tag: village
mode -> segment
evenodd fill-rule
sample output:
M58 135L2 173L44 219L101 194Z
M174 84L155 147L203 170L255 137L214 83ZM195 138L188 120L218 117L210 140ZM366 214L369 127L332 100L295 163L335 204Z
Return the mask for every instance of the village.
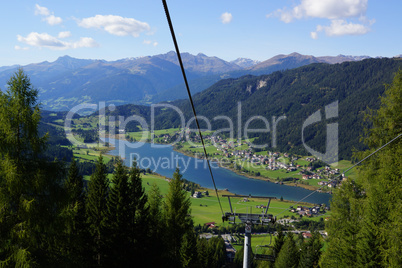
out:
M221 136L208 135L208 133L203 136L206 145L210 160L217 162L222 166L247 176L264 178L279 184L290 183L301 186L309 185L320 189L320 191L329 192L341 182L338 178L342 176L345 179L341 173L340 169L327 165L315 157L294 155L287 153L255 150L250 140L241 140L227 139ZM200 149L202 148L200 137L186 130L186 141L178 139L180 132L159 135L157 141L163 143L168 143L179 140L174 147L177 151L199 158L204 158L203 153Z

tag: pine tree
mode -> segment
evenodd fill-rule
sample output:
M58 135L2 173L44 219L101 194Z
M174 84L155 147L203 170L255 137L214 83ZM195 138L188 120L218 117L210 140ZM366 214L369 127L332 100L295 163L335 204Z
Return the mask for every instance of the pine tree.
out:
M402 231L400 221L402 217L401 206L402 208L402 192L400 188L402 181L402 171L401 167L402 159L402 138L399 138L379 152L365 161L359 171L358 182L363 187L368 200L364 203L364 214L362 222L362 227L359 233L359 241L357 245L358 254L357 259L358 264L367 267L398 267L402 266L401 253L402 255ZM395 76L392 85L388 85L381 99L381 104L379 109L371 113L368 118L372 123L372 128L366 131L365 143L369 146L369 150L358 154L359 159L366 156L374 150L378 148L402 133L402 70L399 70Z
M352 267L356 266L357 250L356 252L357 236L361 226L362 212L361 206L365 198L361 188L354 180L349 180L343 182L340 188L336 189L336 190L331 201L331 216L326 225L326 230L328 233L328 248L324 253L320 262L321 267Z
M318 264L320 258L322 245L321 240L320 242L321 237L320 233L316 231L317 232L313 232L312 236L308 241L304 243L301 249L301 252L299 262L299 267L301 268L314 267L319 267Z
M212 259L212 267L221 267L225 264L226 256L226 250L225 243L222 237L221 236L210 238L209 245L212 249L213 254Z
M201 238L197 240L197 249L198 257L197 255L198 263L199 267L210 267L209 260L210 253L208 251L208 242L206 238Z
M275 268L288 268L297 267L298 265L299 259L299 255L298 250L295 243L293 233L289 232L282 247L275 262Z
M134 160L131 167L128 180L129 186L129 220L130 228L129 239L131 243L131 256L132 262L146 261L150 258L149 254L151 254L150 243L148 230L149 222L149 208L147 204L148 198L142 185L141 172L140 168L137 165L136 161Z
M273 253L275 257L277 257L284 243L285 237L283 233L282 228L279 228L277 237L276 238L274 242L273 249Z
M197 261L198 263L197 256L197 251L195 250L197 246L196 235L192 230L187 232L186 232L183 237L183 241L181 245L180 253L181 267L196 267ZM219 266L215 266L213 267L217 267Z
M191 211L190 207L191 203L189 196L183 189L183 183L182 176L178 168L176 168L169 186L169 191L165 198L164 215L164 220L166 227L166 244L169 245L168 252L168 257L172 266L179 265L177 260L180 260L180 250L184 234L193 228L193 222L191 218Z
M402 139L400 138L366 160L359 169L358 177L355 181L348 179L334 194L331 204L332 216L326 227L329 235L328 250L322 255L321 266L333 266L388 267L402 267L402 261L400 257L402 253L402 226L401 222L402 214L402 194L400 187L402 180L401 164L402 160ZM372 111L368 118L372 125L371 129L366 131L366 135L363 139L370 149L366 151L357 153L356 157L361 159L394 138L402 132L402 70L395 75L392 85L388 86L381 99L381 107L376 111Z
M156 183L153 183L151 188L148 193L149 216L149 220L148 231L149 235L150 247L155 254L152 258L149 258L150 266L155 267L159 267L163 266L163 256L167 255L164 253L165 249L168 245L164 246L163 241L164 227L162 219L162 196L159 188Z
M57 218L63 203L64 194L61 181L64 177L60 163L47 163L39 157L45 146L46 136L40 137L38 133L38 127L40 119L40 110L37 101L38 91L33 88L29 78L20 68L10 79L7 83L8 87L5 92L0 91L0 249L0 259L1 263L8 266L27 267L37 265L55 265L56 259L55 254L57 241L59 237L60 226Z
M87 228L85 216L85 196L83 178L79 173L76 160L73 158L69 168L68 174L65 186L67 193L67 205L63 212L63 219L65 224L64 231L65 237L63 245L66 251L68 261L66 261L66 265L78 267L84 267L88 264L86 261L86 256L89 238L87 234Z
M86 216L89 227L89 231L92 237L92 248L94 260L97 265L102 265L103 259L105 252L105 240L107 240L106 233L106 224L105 220L107 215L107 211L108 183L106 166L103 162L103 158L101 154L97 161L94 173L91 176L89 183L86 206Z
M122 161L118 161L113 175L111 188L108 196L106 221L108 238L107 245L107 255L105 261L106 266L121 267L125 267L129 265L130 253L129 249L130 247L130 242L127 238L130 234L130 217L129 219L130 211L130 202L128 182L128 173L123 165Z

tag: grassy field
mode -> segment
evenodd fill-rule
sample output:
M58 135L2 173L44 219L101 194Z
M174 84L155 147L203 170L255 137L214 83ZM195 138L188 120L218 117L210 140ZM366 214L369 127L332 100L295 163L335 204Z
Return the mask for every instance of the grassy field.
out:
M105 163L109 162L112 157L112 156L105 154L108 149L109 148L103 147L99 147L101 148L90 148L86 149L80 148L73 148L73 152L74 156L77 160L84 161L96 161L99 157L99 156L101 152L103 157L104 163Z
M228 222L222 223L222 212L219 205L219 202L214 191L210 189L202 188L201 191L208 190L210 196L204 196L201 198L196 198L190 197L191 203L191 213L195 225L202 225L208 222L214 222L219 226L227 226ZM231 198L232 207L235 212L245 213L247 212L260 213L263 211L254 207L257 205L266 205L268 200L260 199L251 199L247 202L243 202L243 198ZM159 187L162 195L168 194L169 184L165 177L154 174L142 175L143 186L148 193L154 183ZM268 213L274 215L281 213L289 208L294 203L289 201L271 200L270 207ZM219 191L219 196L223 211L228 213L230 210L228 199L221 196L223 194L230 194L229 192L223 191ZM84 179L89 180L91 176L85 176ZM112 174L108 174L109 181L112 177ZM283 213L281 216L286 215L291 213ZM187 196L191 196L189 192Z
M224 226L228 224L228 222L222 223L222 213L219 204L219 202L214 191L210 189L206 189L202 188L201 191L208 190L210 196L204 196L201 198L196 198L190 197L191 201L191 209L194 222L195 225L201 224L202 225L208 222L216 222L217 225ZM267 205L267 200L261 199L251 199L247 202L243 202L243 198L231 198L232 207L234 211L244 213L248 211L254 213L261 213L262 209L256 209L256 205ZM151 175L147 174L142 176L143 180L143 185L146 191L150 189L153 183L156 183L160 189L162 195L167 194L169 187L168 182L164 177L157 175ZM275 215L281 213L289 208L294 202L276 200L272 200L270 206L268 213ZM223 211L228 213L230 210L228 199L221 196L223 194L231 194L223 191L219 191L219 196ZM280 216L286 215L291 213L285 213Z

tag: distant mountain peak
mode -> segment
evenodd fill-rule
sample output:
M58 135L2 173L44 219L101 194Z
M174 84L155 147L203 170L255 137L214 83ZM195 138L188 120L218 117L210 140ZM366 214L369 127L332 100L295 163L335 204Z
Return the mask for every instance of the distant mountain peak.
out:
M59 60L74 59L74 58L68 55L63 55L65 56L61 56L55 61Z
M247 58L238 58L235 60L231 61L231 63L233 63L243 68L246 68L251 67L259 63L261 61L255 60L254 60Z

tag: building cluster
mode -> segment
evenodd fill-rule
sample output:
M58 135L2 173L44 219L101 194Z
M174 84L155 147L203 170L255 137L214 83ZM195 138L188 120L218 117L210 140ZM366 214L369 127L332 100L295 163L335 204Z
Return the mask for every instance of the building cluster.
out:
M319 206L308 207L304 206L299 206L296 208L291 207L289 211L297 214L300 216L304 216L311 217L320 213L320 212L324 212L327 208L323 209Z
M239 160L252 166L256 167L260 167L266 170L274 171L277 170L284 170L287 172L299 171L298 175L301 175L301 180L309 180L313 179L320 180L327 179L330 181L322 181L318 182L318 185L332 188L336 186L336 181L331 181L331 177L340 173L339 169L332 169L331 167L327 166L321 169L316 169L312 166L303 166L297 164L298 157L289 155L288 153L268 152L268 155L256 154L251 149L251 144L248 142L240 140L234 141L229 141L221 136L205 135L203 138L217 148L216 156L222 156L228 158L235 158L235 164ZM201 142L198 134L190 133L188 129L185 134L188 140L195 143ZM172 135L166 134L162 137L168 142L173 136L179 135L179 132ZM318 160L314 157L307 157L306 161L313 163ZM288 158L285 164L283 158Z

